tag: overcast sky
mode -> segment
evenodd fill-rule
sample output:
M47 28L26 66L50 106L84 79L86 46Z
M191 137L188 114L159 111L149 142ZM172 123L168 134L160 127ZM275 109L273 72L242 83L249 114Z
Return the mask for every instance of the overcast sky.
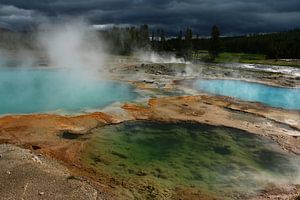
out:
M144 23L149 24L151 28L163 28L169 33L174 34L180 29L184 29L190 26L196 34L205 35L209 34L212 25L216 24L221 28L222 35L226 35L264 32L272 32L300 28L300 0L0 0L0 27L4 27L17 30L25 27L31 24L42 22L45 18L55 18L63 16L77 16L84 17L94 24L101 25L97 27L102 27L106 24L127 25L139 25Z

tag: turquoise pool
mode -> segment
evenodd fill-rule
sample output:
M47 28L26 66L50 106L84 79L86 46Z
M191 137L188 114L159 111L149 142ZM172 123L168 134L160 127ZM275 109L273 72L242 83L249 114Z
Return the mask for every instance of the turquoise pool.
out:
M31 113L61 110L68 112L76 112L88 109L94 109L101 108L115 102L129 101L135 98L134 88L127 84L123 83L105 80L100 80L94 77L87 78L85 74L68 70L53 70L26 68L25 69L15 68L0 68L0 114L21 113Z
M252 83L244 81L232 80L198 80L194 82L193 87L199 90L214 94L233 97L243 100L250 101L259 102L273 107L277 107L287 109L291 109L300 110L300 89L285 88L275 87L257 83Z

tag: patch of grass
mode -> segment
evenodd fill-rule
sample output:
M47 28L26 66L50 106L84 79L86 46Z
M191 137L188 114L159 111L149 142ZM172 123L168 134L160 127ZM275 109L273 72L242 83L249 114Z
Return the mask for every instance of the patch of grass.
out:
M260 54L252 54L236 53L232 53L224 52L226 53L222 53L216 58L215 62L221 63L236 62L247 62L245 61L253 62L266 59L265 58L265 56Z
M283 60L267 59L263 59L261 60L243 60L240 62L245 63L258 64L269 65L286 66L296 67L300 67L300 61L287 61Z
M271 59L266 59L266 56L262 54L254 54L238 53L224 52L219 55L214 61L216 63L234 63L232 62L244 63L257 64L272 65L285 66L300 67L300 61L294 60ZM209 62L210 61L208 52L206 51L195 51L193 54L193 59L198 60L205 62Z

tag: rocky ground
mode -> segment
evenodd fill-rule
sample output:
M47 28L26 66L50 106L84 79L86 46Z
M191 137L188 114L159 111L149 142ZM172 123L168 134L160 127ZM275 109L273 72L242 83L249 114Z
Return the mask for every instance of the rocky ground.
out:
M143 79L141 78L139 79L145 80L149 82L161 82L161 77L168 79L177 80L196 78L219 79L232 79L245 80L254 82L258 82L270 85L285 87L300 87L300 77L291 74L287 74L276 72L261 71L253 69L230 67L227 63L226 67L219 64L182 64L184 63L176 64L138 63L132 65L126 64L116 68L110 68L111 72L117 72L118 78L122 78L119 73L130 74L134 74L135 80L139 80L138 74L142 74ZM130 79L132 76L126 77Z
M189 89L188 85L180 84L180 80L198 77L209 78L226 78L245 79L280 86L299 86L300 82L298 78L277 73L269 74L254 72L250 70L242 71L236 71L210 66L210 71L200 67L192 70L184 64L145 64L139 63L134 65L124 64L110 69L113 78L129 82L137 86L141 91L142 100L137 103L129 103L115 107L109 107L100 112L84 114L76 116L68 116L49 114L23 115L17 116L6 116L0 117L0 142L17 145L29 150L6 144L0 146L0 189L1 199L74 199L127 199L118 193L116 188L121 189L123 183L115 180L103 183L97 178L93 172L81 165L78 159L82 149L93 129L110 124L118 123L129 120L186 121L192 121L220 126L235 127L252 133L266 136L277 142L283 149L300 155L300 112L272 108L259 104L240 101L226 97L217 97L199 93ZM252 199L294 199L300 194L300 187L296 185L267 188ZM200 197L188 191L180 191L170 199L199 199ZM201 199L210 199L202 195ZM61 164L57 163L53 158L61 162ZM87 178L77 178L82 176Z
M103 199L103 194L91 185L88 181L83 179L83 178L72 176L68 169L57 162L42 155L36 155L29 150L20 148L13 145L3 144L0 147L0 199L6 200L13 199L29 200L42 199L59 199L90 200Z

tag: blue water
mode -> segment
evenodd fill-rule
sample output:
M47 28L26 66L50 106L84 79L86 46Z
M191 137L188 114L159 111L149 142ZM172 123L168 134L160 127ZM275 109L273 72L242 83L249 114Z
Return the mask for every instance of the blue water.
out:
M232 80L198 80L194 82L194 87L199 90L214 94L232 97L247 101L259 102L273 107L277 107L287 109L293 109L297 110L300 109L300 89L283 88L275 87L257 83L252 83L244 81Z
M115 102L121 102L133 100L136 96L131 86L127 84L123 83L105 80L100 80L95 77L86 78L87 74L65 70L26 69L14 68L0 68L0 114L19 113L30 113L54 111L60 110L73 112L82 111L86 109L94 109L101 108Z

